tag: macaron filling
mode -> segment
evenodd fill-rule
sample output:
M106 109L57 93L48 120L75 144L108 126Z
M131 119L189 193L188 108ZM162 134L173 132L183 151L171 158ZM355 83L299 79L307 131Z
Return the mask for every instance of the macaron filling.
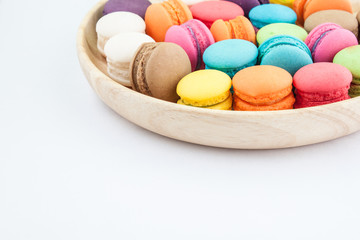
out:
M328 30L321 34L320 36L315 42L311 50L312 53L314 53L317 47L321 42L322 39L330 32L334 31L336 29L332 29Z
M196 70L200 69L202 61L202 58L201 47L197 37L192 27L188 24L185 25L185 26L188 31L189 31L191 36L192 36L193 41L195 42L195 46L197 51L197 55Z
M154 50L159 44L158 43L154 43L152 44L145 44L140 50L135 58L135 63L137 64L133 64L132 75L132 79L133 79L132 83L135 90L143 93L149 96L153 96L152 95L151 91L146 81L145 73L147 61Z

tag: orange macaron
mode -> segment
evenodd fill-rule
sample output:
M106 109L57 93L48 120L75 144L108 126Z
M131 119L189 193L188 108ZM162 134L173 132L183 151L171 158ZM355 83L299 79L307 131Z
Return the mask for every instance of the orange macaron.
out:
M352 8L351 2L348 0L327 0L329 1L321 0L295 0L293 4L293 8L296 13L297 13L297 24L302 26L307 18L308 17L312 14L319 11L326 10L334 9L339 10L343 10L348 12L353 13Z
M146 32L151 37L157 42L164 42L166 33L169 28L174 25L181 25L189 20L193 19L192 14L190 10L186 4L180 0L170 0L160 3L155 3L149 6L145 14Z
M266 65L260 65L247 68L240 71L233 77L234 103L234 110L245 111L264 111L279 110L292 109L295 102L294 95L292 91L292 84L293 80L291 74L279 67Z
M255 30L253 26L249 20L245 17L243 16L239 16L234 19L227 21L225 21L221 19L218 20L213 23L210 30L213 35L216 42L229 39L241 39L249 41L255 44L256 44L256 35Z

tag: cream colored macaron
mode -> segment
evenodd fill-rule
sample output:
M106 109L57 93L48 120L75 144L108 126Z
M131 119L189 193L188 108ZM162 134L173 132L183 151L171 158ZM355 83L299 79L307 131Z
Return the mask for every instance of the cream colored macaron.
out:
M145 33L146 26L144 20L139 16L133 13L129 12L124 12L120 11L118 12L114 12L106 15L99 19L96 25L96 30L98 38L97 45L98 49L103 56L105 56L104 49L105 44L109 39L117 34L127 32L134 32Z
M131 85L129 73L130 63L135 54L140 46L144 43L149 42L155 42L151 37L147 35L142 33L132 32L122 33L116 35L108 40L105 46L104 51L106 56L107 62L107 69L109 76L122 85L130 87Z

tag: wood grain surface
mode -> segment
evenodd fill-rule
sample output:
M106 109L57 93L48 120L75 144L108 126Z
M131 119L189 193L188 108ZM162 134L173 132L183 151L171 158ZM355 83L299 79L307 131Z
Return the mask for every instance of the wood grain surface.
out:
M322 142L338 138L360 130L360 97L340 102L322 106L302 109L266 112L242 112L213 110L190 107L167 102L143 95L117 83L108 76L106 70L106 61L96 49L96 40L95 25L101 14L105 0L102 0L89 12L82 22L78 32L77 41L77 49L80 65L88 81L101 100L121 116L138 125L153 132L172 138L192 143L216 147L242 149L269 149L294 147ZM355 7L359 8L359 1Z

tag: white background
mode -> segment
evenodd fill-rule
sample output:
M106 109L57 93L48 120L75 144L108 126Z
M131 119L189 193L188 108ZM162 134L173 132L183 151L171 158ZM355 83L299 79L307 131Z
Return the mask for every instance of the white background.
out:
M265 151L248 151L219 149L188 144L153 134L134 125L116 114L100 101L83 76L77 60L75 44L77 28L87 11L95 4L97 0L56 1L42 0L24 1L0 0L0 223L0 240L107 239L154 239L158 240L197 239L292 240L317 239L335 240L339 239L360 240L360 161L359 154L360 132L329 142L300 148Z

